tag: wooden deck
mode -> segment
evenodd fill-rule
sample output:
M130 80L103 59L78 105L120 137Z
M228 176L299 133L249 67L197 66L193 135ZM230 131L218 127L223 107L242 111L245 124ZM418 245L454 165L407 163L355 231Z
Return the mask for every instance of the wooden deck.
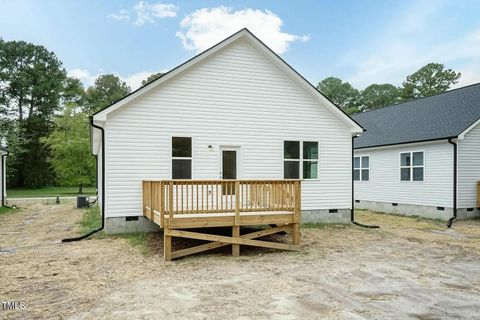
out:
M301 190L299 180L163 180L159 181L143 181L143 215L164 229L164 259L168 260L228 245L232 245L232 254L237 257L240 253L240 245L245 245L287 250L297 250L300 242L300 234ZM172 237L177 237L211 241L206 244L172 252ZM232 236L223 236L206 233L186 231L186 228L232 227ZM254 240L258 238L279 232L289 232L292 236L292 244ZM269 226L269 228L246 234L241 234L240 226Z

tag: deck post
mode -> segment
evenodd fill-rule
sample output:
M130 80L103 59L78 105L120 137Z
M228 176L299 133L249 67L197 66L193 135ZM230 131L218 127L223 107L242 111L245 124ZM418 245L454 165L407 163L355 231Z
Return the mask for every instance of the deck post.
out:
M301 238L300 229L300 224L301 202L301 192L300 181L295 181L294 186L295 195L294 202L295 200L294 207L294 223L292 226L292 244L297 246L300 242L300 236Z
M171 227L173 216L173 185L173 181L170 181L169 184L169 199L168 219L168 228L172 228Z
M160 227L163 227L164 225L165 204L165 185L163 181L161 181L160 184L160 220L161 224Z
M168 234L169 229L165 227L164 230L164 260L167 261L171 261L172 253L172 237L169 235Z
M234 226L232 226L232 237L240 237L240 201L239 202L240 196L240 183L237 179L235 182L235 215ZM240 254L240 245L238 244L232 244L232 255L235 256L239 256Z

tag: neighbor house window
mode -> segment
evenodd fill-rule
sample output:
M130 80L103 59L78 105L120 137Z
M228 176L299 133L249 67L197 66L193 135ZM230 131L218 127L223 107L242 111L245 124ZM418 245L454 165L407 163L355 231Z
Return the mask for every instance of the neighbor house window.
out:
M172 137L172 179L191 179L192 175L192 139L189 137Z
M354 157L354 181L369 181L369 156L363 156L361 157Z
M299 179L301 176L304 179L318 179L318 142L308 141L284 141L284 179Z
M424 152L407 152L400 154L400 175L401 181L424 181Z

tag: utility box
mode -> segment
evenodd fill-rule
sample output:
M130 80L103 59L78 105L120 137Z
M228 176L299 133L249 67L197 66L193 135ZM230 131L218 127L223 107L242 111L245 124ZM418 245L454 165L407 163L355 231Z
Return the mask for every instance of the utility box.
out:
M89 197L85 196L77 196L77 208L87 208L89 205Z

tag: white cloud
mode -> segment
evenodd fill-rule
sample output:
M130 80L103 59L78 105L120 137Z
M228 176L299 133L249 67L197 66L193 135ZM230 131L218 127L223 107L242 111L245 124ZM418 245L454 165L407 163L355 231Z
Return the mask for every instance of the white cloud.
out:
M111 18L117 20L129 20L130 18L128 10L124 9L122 9L116 14L111 14L106 17Z
M340 60L340 66L350 68L354 71L346 80L361 89L372 83L381 83L386 82L400 85L407 75L414 72L424 65L431 62L443 63L446 67L462 73L458 86L480 82L480 29L454 38L448 38L448 29L439 29L437 21L441 20L440 14L445 9L442 2L435 2L435 6L430 2L416 2L413 7L408 9L406 14L397 18L398 22L386 27L378 34L371 37L371 41L364 44L364 48L357 48L346 54ZM448 28L448 24L443 27Z
M124 76L117 74L116 75L130 87L132 91L137 89L141 86L141 82L146 79L152 74L156 72L148 71L141 71L128 75ZM83 83L86 88L93 85L97 77L105 73L102 72L95 74L90 73L87 69L73 69L67 72L70 77L74 77L78 79ZM169 70L161 70L162 73L165 73Z
M202 51L208 48L241 29L246 27L268 45L271 49L280 54L284 53L288 48L289 44L295 41L306 41L310 38L305 35L300 36L283 32L281 30L283 23L282 19L274 13L268 10L263 11L249 8L241 10L235 11L228 7L222 6L214 8L205 8L197 10L187 16L181 21L180 26L182 30L175 33L182 41L184 47L189 50Z
M159 18L168 18L175 17L179 8L175 4L155 3L149 3L145 1L140 1L135 4L131 10L123 9L116 13L108 15L107 17L117 20L129 20L134 19L133 24L141 26L147 23L153 23Z

